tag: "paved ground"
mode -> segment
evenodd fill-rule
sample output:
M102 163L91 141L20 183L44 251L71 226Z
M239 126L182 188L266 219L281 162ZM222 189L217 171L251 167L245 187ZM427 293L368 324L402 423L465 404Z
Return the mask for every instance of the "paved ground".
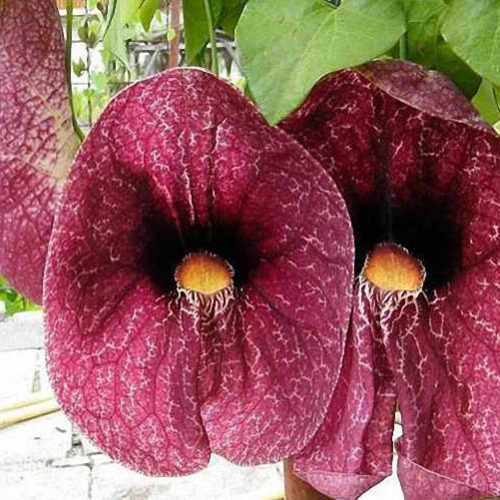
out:
M84 439L71 425L62 412L57 412L0 430L0 500L166 500L260 500L277 498L282 490L282 470L278 464L247 468L237 467L218 457L214 457L208 468L200 473L184 478L149 478L128 470L113 462ZM7 402L28 397L35 391L51 392L44 368L43 343L43 331L40 313L23 313L0 323L0 407ZM391 477L363 496L361 500L399 500L403 498L395 477Z

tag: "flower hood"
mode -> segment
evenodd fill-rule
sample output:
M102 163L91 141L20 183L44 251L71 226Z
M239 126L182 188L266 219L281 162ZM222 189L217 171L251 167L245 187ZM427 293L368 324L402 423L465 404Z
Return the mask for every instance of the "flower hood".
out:
M444 76L404 61L376 62L330 75L317 84L304 104L280 126L299 141L329 172L345 198L354 228L357 278L355 284L352 314L343 369L325 424L305 452L295 460L295 471L322 491L337 498L355 498L391 472L394 409L398 401L404 432L398 444L399 460L398 471L406 499L461 499L500 493L500 405L498 397L500 382L500 138L480 120L467 101ZM393 275L383 265L398 261L407 274Z
M332 180L302 147L279 129L269 127L254 107L229 85L204 71L178 68L133 85L117 96L103 113L79 151L63 193L50 244L44 289L48 367L52 383L62 407L84 432L113 458L146 474L171 475L191 473L205 466L212 450L239 464L254 464L278 460L299 452L310 440L324 418L341 366L352 292L353 246L349 216Z
M22 0L2 0L0 4L0 239L0 274L4 275L13 287L36 303L42 303L42 280L48 244L53 221L57 197L79 143L72 126L64 59L64 41L57 8L53 0L42 0L35 2L26 2Z

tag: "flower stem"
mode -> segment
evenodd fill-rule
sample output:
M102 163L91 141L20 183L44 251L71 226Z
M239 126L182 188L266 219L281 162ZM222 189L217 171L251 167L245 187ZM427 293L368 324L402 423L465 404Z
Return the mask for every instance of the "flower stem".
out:
M211 49L211 68L213 73L218 76L219 74L219 68L216 41L214 25L212 12L210 2L210 0L204 0L204 4L207 23L208 32Z
M406 59L407 55L407 53L406 32L400 37L399 42L399 58L402 59Z
M81 142L84 138L84 135L78 123L75 111L73 99L72 80L72 41L73 19L73 0L66 0L66 36L65 59L66 72L69 98L72 116L72 123L75 131Z
M179 50L181 26L180 21L180 17L181 5L180 0L172 0L169 5L168 16L167 15L168 23L168 28L173 30L175 33L175 37L168 42L169 48L169 54L168 67L173 68L179 66L180 60L180 54Z

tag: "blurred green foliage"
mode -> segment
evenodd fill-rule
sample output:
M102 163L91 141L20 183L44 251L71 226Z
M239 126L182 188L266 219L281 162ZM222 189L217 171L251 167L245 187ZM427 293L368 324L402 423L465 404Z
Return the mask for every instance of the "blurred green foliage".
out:
M0 275L0 317L4 314L8 316L20 312L34 310L38 310L39 306L35 305L15 291L14 289L10 287L6 280Z

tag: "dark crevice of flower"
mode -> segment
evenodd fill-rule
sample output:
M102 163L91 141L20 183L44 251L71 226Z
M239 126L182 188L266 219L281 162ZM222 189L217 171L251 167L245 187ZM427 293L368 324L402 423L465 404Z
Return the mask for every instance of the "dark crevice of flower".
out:
M453 216L446 201L429 198L424 195L410 209L393 207L392 212L392 230L393 240L409 250L411 254L423 263L427 273L424 289L429 292L443 286L459 274L461 270L460 257L462 249L462 234L460 222L456 220L456 211ZM367 255L377 244L386 241L386 217L382 208L383 203L378 201L360 201L350 211L355 236L356 248L356 274L360 273Z
M157 222L154 227L152 240L149 245L147 261L149 277L165 292L171 292L175 290L175 282L174 277L175 269L187 254L199 252L206 252L214 254L227 261L234 270L233 280L236 288L241 288L247 284L252 273L257 270L260 262L258 254L253 247L252 241L248 241L241 235L237 222L225 221L215 224L210 227L203 227L197 226L189 228L189 237L185 247L180 244L173 244L177 233L170 227L163 227Z
M181 235L178 229L171 219L165 216L165 212L146 175L137 175L135 179L131 175L131 182L141 189L141 197L151 203L150 208L145 215L142 223L148 236L148 240L144 250L143 263L145 272L162 293L171 294L176 292L175 269L186 255L197 252L206 252L215 254L228 262L234 270L234 281L235 287L240 288L247 284L252 273L258 269L261 258L254 244L265 229L255 227L250 239L242 232L238 221L225 220L221 218L204 226L198 225L184 225ZM137 245L143 245L138 240ZM159 204L154 204L155 199Z

